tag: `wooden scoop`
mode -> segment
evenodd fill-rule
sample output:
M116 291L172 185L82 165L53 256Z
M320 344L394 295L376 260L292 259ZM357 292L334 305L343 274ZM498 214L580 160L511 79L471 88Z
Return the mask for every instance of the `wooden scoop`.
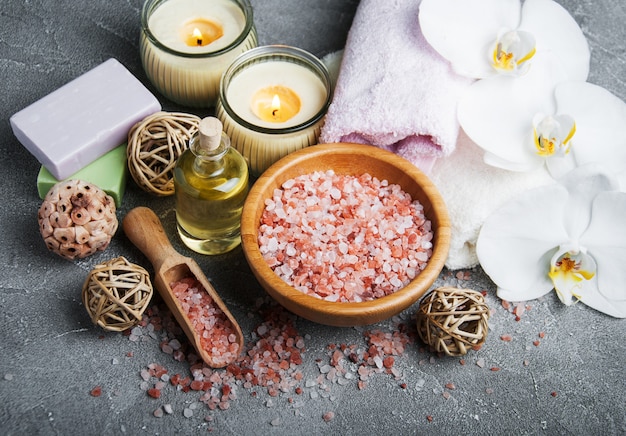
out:
M204 274L198 264L192 259L181 255L173 248L165 232L159 219L153 211L146 207L138 207L131 210L123 220L123 229L127 236L148 258L152 262L155 272L155 285L160 294L204 362L208 365L215 368L226 366L230 362L226 362L219 356L213 356L201 347L200 339L178 299L173 293L170 284L185 278L193 277L200 282L213 301L231 322L237 338L236 342L239 346L239 353L243 350L243 335L240 327ZM233 355L233 361L238 356Z

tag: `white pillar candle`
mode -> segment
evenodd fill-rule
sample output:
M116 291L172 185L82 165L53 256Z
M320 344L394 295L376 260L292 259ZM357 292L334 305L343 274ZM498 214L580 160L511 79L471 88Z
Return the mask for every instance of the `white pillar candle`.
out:
M143 65L148 77L161 94L174 102L191 107L209 107L214 105L218 94L220 78L223 72L237 56L257 45L256 31L252 22L252 10L247 0L147 0L142 11L142 30L140 44Z
M317 143L324 116L330 103L331 87L328 72L319 59L304 50L282 46L267 46L253 49L242 55L228 68L222 79L216 113L224 125L225 132L230 136L232 145L248 160L252 174L258 176L273 163L289 153Z
M325 85L317 74L307 67L287 61L276 60L254 64L242 71L232 79L226 93L226 98L234 112L250 124L271 129L283 129L301 124L311 119L322 109L328 96ZM254 109L258 92L269 88L279 88L278 92L288 90L297 96L300 102L299 109L294 115L285 120L269 121L259 116Z

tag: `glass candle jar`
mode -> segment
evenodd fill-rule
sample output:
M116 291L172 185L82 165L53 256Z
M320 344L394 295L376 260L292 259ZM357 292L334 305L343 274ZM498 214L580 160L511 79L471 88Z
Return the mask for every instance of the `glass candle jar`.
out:
M221 75L237 56L246 51L257 46L257 35L253 20L252 8L248 0L147 0L143 6L141 17L140 51L143 67L149 79L159 92L167 98L183 106L208 108L216 105Z
M246 158L253 176L258 176L275 162L289 153L317 143L324 118L331 101L331 80L327 69L317 57L303 50L292 47L275 45L255 48L239 56L224 73L221 80L219 97L216 108L217 117L221 120L233 146Z

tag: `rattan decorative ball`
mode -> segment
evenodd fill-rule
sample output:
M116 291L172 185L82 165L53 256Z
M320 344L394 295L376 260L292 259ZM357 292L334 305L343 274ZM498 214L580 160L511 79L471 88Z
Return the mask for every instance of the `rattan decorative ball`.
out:
M420 337L434 351L452 356L464 355L471 349L477 349L486 341L488 330L488 322L490 311L481 293L473 290L448 287L440 287L425 296L420 303L417 315L417 330Z
M85 257L107 248L118 227L118 223L114 199L95 185L81 180L69 180L55 184L47 193L38 211L38 221L41 234L49 250L67 259L72 260Z
M143 313L149 304L153 293L153 289L148 272L143 268L130 262L123 257L119 257L94 267L84 283L82 291L82 301L93 322L106 330L115 331L123 331L135 325L141 321Z
M191 114L160 111L149 116L134 125L128 133L127 160L130 173L134 181L145 191L161 196L173 195L174 191L173 173L175 165L179 157L188 147L189 141L198 128L200 117Z

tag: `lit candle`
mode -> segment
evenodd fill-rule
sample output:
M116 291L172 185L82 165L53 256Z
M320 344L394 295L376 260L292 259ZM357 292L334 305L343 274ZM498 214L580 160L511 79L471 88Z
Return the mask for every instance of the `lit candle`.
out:
M254 63L237 73L230 81L226 95L226 99L234 112L240 117L252 125L271 129L291 127L305 122L313 117L322 109L328 96L324 82L309 66L282 59L277 56L267 61Z
M164 96L177 103L192 107L209 107L214 105L217 99L220 78L223 72L238 55L256 46L258 41L252 19L252 9L248 0L147 0L142 11L142 29L140 47L144 69L149 79Z
M251 103L253 113L261 120L273 123L281 123L287 121L295 116L300 111L301 105L299 96L291 89L287 87L279 85L273 85L261 89L254 94Z
M221 24L205 19L196 19L188 22L181 28L181 38L184 39L187 45L193 47L203 47L212 43L224 36L224 30Z
M225 132L230 136L232 145L248 160L252 174L258 176L274 162L289 153L317 143L324 115L330 103L331 87L328 72L323 64L313 55L297 48L281 46L267 46L253 49L238 57L226 71L222 79L216 113L223 123Z

